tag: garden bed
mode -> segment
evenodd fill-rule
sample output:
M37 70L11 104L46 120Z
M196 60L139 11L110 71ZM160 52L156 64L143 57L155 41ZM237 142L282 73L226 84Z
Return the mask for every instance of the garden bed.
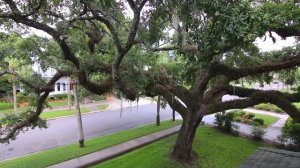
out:
M270 126L271 125L278 120L278 117L273 116L269 115L253 113L246 112L242 110L236 110L231 112L230 112L226 115L233 115L233 121L234 121L251 125L266 127Z

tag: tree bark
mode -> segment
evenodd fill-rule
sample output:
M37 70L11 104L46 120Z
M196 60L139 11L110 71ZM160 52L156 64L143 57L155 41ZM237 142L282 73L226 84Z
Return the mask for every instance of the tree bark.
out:
M16 115L17 111L17 96L16 87L15 83L12 84L13 94L13 100L14 112Z
M172 107L172 120L174 123L175 119L175 111ZM174 100L175 96L173 94L172 96L172 103L174 103Z
M67 91L68 97L68 110L71 110L71 105L72 107L71 102L71 80L72 79L68 78L68 87Z
M83 148L84 146L84 135L83 130L82 119L80 109L79 100L77 92L77 87L75 84L73 89L74 91L75 104L76 104L77 115L78 131L78 140L80 148Z
M203 117L201 117L197 119L195 115L193 115L194 113L190 113L193 114L189 116L190 117L185 118L179 132L175 145L173 149L172 158L180 162L187 163L191 162L192 161L196 158L197 158L197 153L194 151L192 151L192 146L195 136L196 131L199 125L199 124Z
M156 122L156 126L159 126L160 124L160 95L158 95L157 106L157 111Z

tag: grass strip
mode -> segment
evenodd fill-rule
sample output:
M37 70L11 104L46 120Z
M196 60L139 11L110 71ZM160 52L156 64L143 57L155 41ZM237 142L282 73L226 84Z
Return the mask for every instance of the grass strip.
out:
M71 159L91 153L109 147L143 136L175 126L181 124L181 121L169 122L171 121L163 121L160 126L155 126L155 124L151 124L147 125L114 133L92 139L86 140L84 148L79 148L77 143L60 147L55 148L28 155L21 157L5 161L0 162L0 167L7 168L40 168L49 166L58 163Z
M197 167L206 168L230 168L237 167L251 154L259 147L266 146L270 146L270 145L259 141L255 141L241 137L237 137L220 132L210 127L205 126L199 128L196 134L195 140L193 145L193 149L199 154L199 158L195 161L194 165L187 167L194 168L199 168ZM167 167L176 168L182 168L186 166L180 164L170 159L169 155L171 150L174 145L176 139L176 135L160 140L154 143L141 148L127 154L121 156L112 160L107 161L97 165L93 168L111 168L115 167L122 168L136 168L140 167L147 168L169 168Z
M46 111L44 112L39 116L43 119L49 119L59 117L73 115L77 114L76 113L76 109L71 109L73 110L64 110L50 111ZM81 113L86 113L90 111L86 108L81 108Z
M108 105L106 104L102 105L101 105L97 107L97 109L103 111L101 110L106 110L108 107Z

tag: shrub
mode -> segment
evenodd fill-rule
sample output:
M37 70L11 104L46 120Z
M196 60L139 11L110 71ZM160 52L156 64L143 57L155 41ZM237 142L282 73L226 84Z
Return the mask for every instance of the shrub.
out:
M230 132L236 134L238 133L239 126L233 123L232 122L232 114L229 113L228 114L223 114L225 113L220 112L218 113L216 113L215 118L215 122L214 122L217 126L219 128L227 132ZM229 114L229 118L228 115ZM234 114L233 115L234 117Z
M17 103L22 103L26 101L28 101L27 98L27 96L23 93L17 93Z
M288 135L284 133L282 133L282 134L277 136L277 140L278 140L281 146L285 146L285 145L288 141Z
M13 108L13 104L9 102L0 102L0 110L7 110Z
M234 121L238 122L241 122L241 119L239 118Z
M54 99L61 100L65 99L69 96L67 94L57 94L52 96L56 98Z
M253 121L259 125L264 125L264 120L260 118L254 118Z
M255 114L251 113L250 113L246 115L249 117L247 118L251 119L255 117Z
M215 114L215 120L214 124L216 124L218 128L222 128L224 124L225 120L225 115L221 112L219 112Z
M289 119L284 126L283 128L282 126L282 131L286 139L286 141L289 141L291 146L293 149L294 150L299 151L300 149L300 123L296 123L292 121L294 120Z
M254 139L261 140L262 138L266 133L265 129L262 129L264 128L253 126L255 127L252 127L251 135L252 134L254 138Z
M237 117L237 113L231 112L225 114L228 119L232 121L235 117L236 115Z
M246 112L245 111L241 111L237 113L238 116L242 116L246 114Z

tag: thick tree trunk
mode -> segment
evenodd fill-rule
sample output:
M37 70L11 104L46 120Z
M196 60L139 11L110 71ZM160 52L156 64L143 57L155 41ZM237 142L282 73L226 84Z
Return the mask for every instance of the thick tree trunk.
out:
M14 86L12 86L13 90L13 102L14 112L16 115L17 111L17 94L16 87L15 83L11 84Z
M191 116L189 117L184 119L184 120L178 135L173 151L172 156L174 159L180 162L188 163L194 160L197 156L196 152L192 151L192 146L195 136L195 134L200 122L202 119L202 117L197 119L196 120L195 116Z

